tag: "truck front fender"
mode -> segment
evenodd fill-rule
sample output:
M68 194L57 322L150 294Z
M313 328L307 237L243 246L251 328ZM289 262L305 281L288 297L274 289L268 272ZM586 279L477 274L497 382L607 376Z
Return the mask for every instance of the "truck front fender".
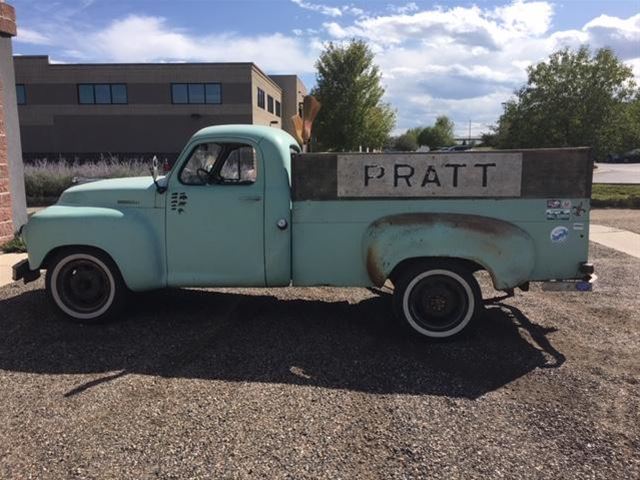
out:
M501 290L512 288L527 281L534 267L535 261L535 248L533 240L527 233L514 224L497 219L474 215L439 213L409 213L384 217L371 224L365 232L363 243L367 272L372 282L380 287L390 275L394 268L402 262L413 258L442 257L468 260L480 265L490 273L495 288Z
M85 246L101 249L110 256L118 266L127 286L134 291L147 290L166 286L166 265L164 251L164 210L148 208L142 209L121 209L97 207L58 206L56 205L39 212L31 218L23 230L23 235L27 245L29 265L32 270L44 268L43 262L51 252L62 247Z

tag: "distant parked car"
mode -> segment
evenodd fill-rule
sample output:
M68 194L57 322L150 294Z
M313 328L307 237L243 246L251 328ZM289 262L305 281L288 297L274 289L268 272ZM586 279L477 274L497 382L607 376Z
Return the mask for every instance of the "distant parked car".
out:
M627 152L623 155L623 162L626 163L635 163L640 162L640 148L636 148Z
M471 149L473 147L470 145L452 145L454 146L444 147L437 150L438 151L446 151L450 152L461 151L466 151Z
M640 162L640 148L636 148L629 151L623 154L609 153L604 161L608 163L636 163Z

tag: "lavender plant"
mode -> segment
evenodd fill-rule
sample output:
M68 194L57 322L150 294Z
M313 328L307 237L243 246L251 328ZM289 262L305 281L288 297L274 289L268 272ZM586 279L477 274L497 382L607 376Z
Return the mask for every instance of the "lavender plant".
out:
M25 175L25 186L27 199L38 203L54 201L66 189L74 184L74 179L82 181L97 179L143 176L149 175L149 162L140 160L120 161L116 158L110 157L98 161L82 163L78 162L54 161L46 159L25 163L24 167Z

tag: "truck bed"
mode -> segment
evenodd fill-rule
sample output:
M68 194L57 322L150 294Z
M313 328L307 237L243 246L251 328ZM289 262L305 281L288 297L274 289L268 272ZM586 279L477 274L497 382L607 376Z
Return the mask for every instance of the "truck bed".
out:
M364 248L373 225L382 221L409 222L414 230L442 221L461 229L433 229L419 239L425 245L425 252L435 252L436 256L451 256L469 240L469 228L488 231L495 241L485 241L480 247L508 263L519 254L513 248L522 248L522 243L505 240L500 225L512 225L531 238L530 247L522 255L532 255L533 265L527 281L576 278L580 276L579 266L588 256L589 207L592 182L592 160L588 148L477 152L386 154L299 154L292 157L292 278L295 285L371 286L373 282L369 256L371 252ZM405 228L394 241L398 246L411 231Z

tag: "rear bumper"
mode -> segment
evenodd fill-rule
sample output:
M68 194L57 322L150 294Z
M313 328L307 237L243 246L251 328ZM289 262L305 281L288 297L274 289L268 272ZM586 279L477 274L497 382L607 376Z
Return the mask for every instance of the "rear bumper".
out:
M580 272L585 275L580 279L560 280L542 282L542 289L545 291L564 291L566 292L571 291L588 292L593 291L593 288L597 280L597 276L595 274L595 269L593 264L585 262L580 265Z
M12 277L14 281L23 280L25 284L35 280L40 277L40 270L31 270L27 259L25 259L12 266Z
M563 280L542 282L542 291L554 291L569 292L573 291L582 292L592 292L597 279L597 277L594 273L582 279L574 280Z

